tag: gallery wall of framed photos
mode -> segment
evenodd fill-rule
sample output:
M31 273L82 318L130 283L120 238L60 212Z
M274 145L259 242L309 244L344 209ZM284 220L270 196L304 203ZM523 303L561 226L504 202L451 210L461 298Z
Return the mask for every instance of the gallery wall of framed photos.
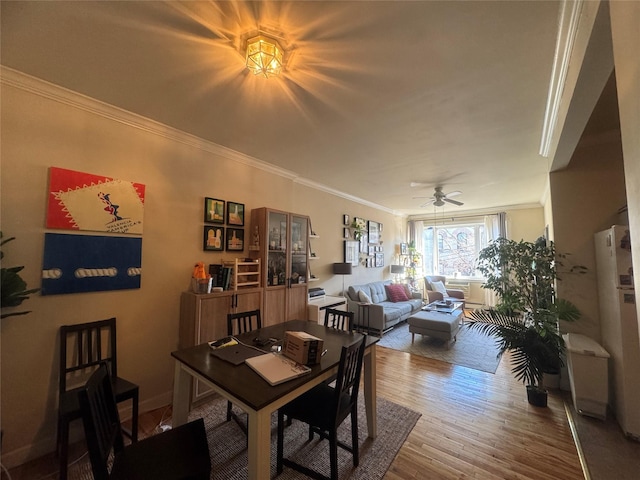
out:
M372 220L367 220L360 217L354 217L351 219L349 215L343 214L343 236L345 244L344 252L345 252L344 263L351 263L354 267L359 264L369 268L377 268L384 267L384 254L382 236L383 228L383 224Z
M244 236L245 216L245 205L241 203L209 197L204 197L204 218L203 235L202 239L204 251L231 251L238 252L244 250Z

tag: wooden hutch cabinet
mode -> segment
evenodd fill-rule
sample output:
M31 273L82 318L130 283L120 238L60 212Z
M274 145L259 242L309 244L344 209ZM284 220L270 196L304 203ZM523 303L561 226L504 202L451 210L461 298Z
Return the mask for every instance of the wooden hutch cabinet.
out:
M198 294L190 292L183 292L181 296L179 338L179 348L184 348L219 339L227 335L227 314L258 309L262 308L262 299L263 289L255 286L248 288L238 287L234 290L229 290L217 293L203 294ZM213 392L203 383L195 379L192 396L192 401L197 401Z
M252 258L259 258L262 270L261 284L264 289L263 325L267 326L294 319L307 319L307 308L309 271L309 217L263 207L251 210L251 229L257 226L260 244L258 249L249 251Z

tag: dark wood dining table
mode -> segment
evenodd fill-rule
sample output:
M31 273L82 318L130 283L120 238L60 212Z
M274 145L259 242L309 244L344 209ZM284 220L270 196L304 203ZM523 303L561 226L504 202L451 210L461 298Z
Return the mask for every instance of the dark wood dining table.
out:
M311 372L273 387L244 363L236 366L211 354L211 349L206 343L172 352L175 362L172 424L176 426L186 423L191 406L192 381L196 378L208 385L221 396L229 400L248 414L248 479L270 479L271 415L279 408L337 372L342 347L351 344L359 338L360 333L339 331L307 320L293 320L236 336L240 342L251 345L256 337L284 340L285 331L303 331L323 339L325 352L319 364L311 366ZM374 439L377 435L376 414L376 344L380 338L367 335L363 374L368 436Z

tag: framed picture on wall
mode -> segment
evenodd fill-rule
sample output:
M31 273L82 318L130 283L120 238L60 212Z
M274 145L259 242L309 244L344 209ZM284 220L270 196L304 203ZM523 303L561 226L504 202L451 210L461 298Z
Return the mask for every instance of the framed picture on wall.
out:
M345 214L343 216L343 225L348 226L349 224L349 215Z
M359 251L365 254L368 254L369 236L366 234L362 234L359 241Z
M226 251L240 251L244 250L244 229L231 228L227 228L226 239Z
M375 244L379 243L379 225L377 222L373 221L368 221L368 227L369 243L371 243Z
M216 226L204 226L203 239L203 251L224 251L224 227Z
M384 254L382 253L376 253L375 256L375 267L384 267Z
M215 198L205 197L204 212L204 222L209 223L219 223L223 224L225 219L225 201L216 199Z
M227 204L227 225L244 226L244 218L245 214L244 209L244 204L229 201Z
M408 244L406 243L400 243L400 254L403 255L408 255L409 251L408 250Z
M344 263L351 263L352 266L357 266L358 264L359 252L358 254L359 248L359 241L347 240L344 243Z

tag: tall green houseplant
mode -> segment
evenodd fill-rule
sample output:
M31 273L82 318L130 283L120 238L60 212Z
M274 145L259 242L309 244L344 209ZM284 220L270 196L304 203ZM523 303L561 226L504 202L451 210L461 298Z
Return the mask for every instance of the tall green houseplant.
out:
M20 306L22 302L28 299L30 294L37 292L40 289L27 289L27 283L20 277L19 273L25 266L20 266L4 268L4 251L0 250L0 260L2 260L3 265L1 268L1 308L2 312L0 318L4 318L12 316L23 315L30 313L30 311L18 311L6 312L6 308L10 308ZM4 247L5 244L15 239L15 237L4 239L1 231L0 233L0 247Z
M497 338L500 352L512 351L513 372L516 378L527 385L530 400L533 404L532 396L545 394L540 404L546 405L546 393L542 386L543 374L561 368L564 345L558 326L559 320L572 321L581 317L578 309L568 301L556 297L555 284L558 279L557 270L561 259L556 253L554 244L541 238L533 242L515 241L504 238L498 238L479 253L478 269L486 279L483 287L494 291L498 297L498 303L494 309L475 311L469 323L472 327Z

